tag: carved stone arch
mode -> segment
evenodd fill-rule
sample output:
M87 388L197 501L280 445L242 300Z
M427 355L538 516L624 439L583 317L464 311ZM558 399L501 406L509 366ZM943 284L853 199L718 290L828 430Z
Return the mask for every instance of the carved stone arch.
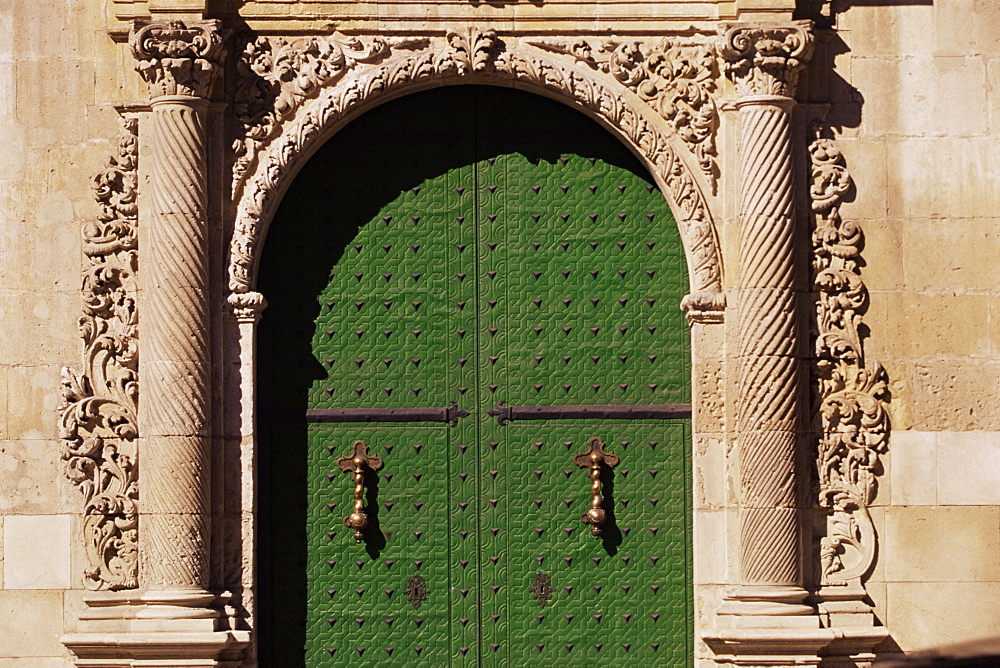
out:
M665 112L657 91L670 89L644 60L651 49L634 44L608 52L602 67L589 44L563 45L498 37L495 31L472 31L431 38L364 41L336 35L326 38L306 38L292 42L258 39L247 46L241 65L244 76L237 99L237 114L244 122L244 134L235 144L237 157L234 167L234 217L229 263L230 304L236 309L258 309L264 302L254 291L262 244L279 201L299 170L319 147L348 122L377 105L408 94L442 85L487 84L518 88L551 98L585 113L619 138L644 164L667 199L677 221L687 257L690 292L681 305L692 322L721 322L725 303L722 285L722 264L717 232L703 186L714 187L714 164L703 132L695 142L676 112L677 102ZM694 86L688 78L685 90L695 90L702 112L702 126L715 130L705 109L715 110L706 85ZM714 55L706 71L697 74L701 81L712 75ZM614 56L620 52L634 59L615 65ZM547 54L560 50L571 58L562 60ZM706 51L709 47L678 47ZM694 159L701 172L688 164Z

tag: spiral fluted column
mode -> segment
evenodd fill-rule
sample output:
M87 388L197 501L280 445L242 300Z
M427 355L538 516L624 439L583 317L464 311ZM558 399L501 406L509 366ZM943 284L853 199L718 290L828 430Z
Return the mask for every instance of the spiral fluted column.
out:
M142 258L142 296L139 424L142 447L142 469L140 477L140 585L154 591L192 590L203 591L209 587L210 501L210 365L208 288L208 227L206 215L206 145L204 132L209 94L220 66L221 42L216 23L155 22L137 27L130 39L140 72L150 87L152 164L149 187L149 218Z
M811 612L804 599L797 477L799 367L795 309L794 224L790 121L796 75L809 56L812 41L806 24L734 24L727 28L723 52L728 62L727 71L736 84L741 129L740 250L737 411L741 502L739 514L741 586L731 599L744 602L743 614L799 615Z

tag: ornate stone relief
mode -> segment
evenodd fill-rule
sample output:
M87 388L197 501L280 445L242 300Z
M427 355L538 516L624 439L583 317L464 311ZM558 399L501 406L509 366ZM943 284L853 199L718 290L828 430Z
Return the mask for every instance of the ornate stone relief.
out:
M795 89L799 71L804 68L811 55L813 44L810 33L811 22L804 21L786 25L774 25L741 23L724 26L722 53L726 60L726 73L735 83L739 97L758 95L791 96Z
M241 180L252 163L260 147L277 134L283 121L294 114L303 101L316 95L321 88L331 85L360 64L371 64L385 59L393 50L426 46L427 39L374 37L367 40L335 34L330 36L293 39L259 37L247 43L237 64L239 83L234 102L235 117L241 125L239 138L234 141L235 159L233 169L234 180Z
M359 109L386 95L397 95L411 89L460 79L482 83L496 82L520 85L582 106L614 128L643 155L667 188L689 257L692 291L682 305L691 320L720 321L725 304L721 279L721 262L715 229L704 196L686 164L675 152L671 138L661 133L651 120L621 97L622 82L576 63L551 59L522 45L513 38L501 39L495 31L470 29L441 37L392 42L376 38L350 40L340 36L289 41L260 37L244 51L240 89L243 136L236 141L237 159L234 171L234 196L238 204L230 261L230 289L236 294L252 291L254 267L261 237L287 181L292 178L314 142L324 140L334 128ZM665 86L667 67L662 66L650 86ZM323 63L328 57L340 64L332 68ZM669 89L683 91L688 83Z
M611 75L655 109L694 154L703 173L714 189L718 173L716 159L715 132L718 126L718 111L713 96L718 76L717 57L713 46L700 43L686 45L677 40L665 39L654 45L638 41L623 42L608 40L598 43L583 39L571 40L531 40L527 43L552 52L569 55L591 68Z
M887 392L887 374L878 362L864 360L861 334L862 313L867 304L867 291L858 270L863 233L856 223L842 220L838 208L851 183L841 152L832 140L821 136L821 126L814 126L816 137L809 147L812 169L810 193L817 223L812 239L814 254L814 286L820 296L817 310L816 369L820 402L819 416L821 432L818 450L819 505L826 512L826 531L820 542L821 584L845 584L861 579L871 566L875 555L875 530L867 509L875 494L879 457L886 450L889 422L884 402Z
M85 498L83 529L87 558L84 581L89 589L125 589L137 587L138 488L137 483L138 330L135 299L137 260L137 208L136 193L137 139L135 119L125 120L117 154L109 159L107 167L94 177L92 185L100 210L98 218L83 225L84 252L88 260L83 276L83 316L78 320L84 345L82 371L64 368L59 426L66 476L79 487Z

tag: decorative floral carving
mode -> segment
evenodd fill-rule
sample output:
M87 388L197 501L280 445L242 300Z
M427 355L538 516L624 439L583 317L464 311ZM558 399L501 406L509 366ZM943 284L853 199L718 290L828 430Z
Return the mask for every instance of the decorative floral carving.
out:
M705 199L684 163L677 156L670 142L616 92L581 68L513 50L492 31L472 31L448 34L443 43L428 40L422 45L408 44L413 53L389 53L376 63L354 67L350 76L327 81L319 92L293 116L272 119L273 125L253 147L259 158L244 157L246 166L255 165L254 171L234 183L234 191L239 203L231 245L230 288L235 294L251 292L262 224L269 220L285 182L295 170L293 166L311 152L307 149L335 124L377 98L434 81L443 82L455 79L483 82L506 82L537 89L583 106L606 121L646 158L652 169L666 185L690 260L692 292L682 304L691 321L720 321L725 302L721 287L721 264L715 230ZM274 48L258 45L259 52Z
M722 54L726 61L726 73L735 82L739 97L754 95L770 95L791 97L794 93L799 71L804 68L811 55L813 44L810 21L800 21L788 24L742 23L721 25L724 32Z
M149 86L151 98L170 95L208 97L220 72L220 62L223 52L218 20L184 23L176 20L137 23L129 39L134 55L138 62L136 68Z
M821 137L821 126L815 125L816 137L809 148L812 166L811 199L817 222L813 235L814 288L818 291L816 355L820 430L817 464L819 483L819 505L827 512L826 535L821 539L820 552L823 584L846 583L863 577L873 562L875 551L875 532L867 508L875 494L879 455L886 451L889 421L884 402L887 394L887 375L880 363L864 360L860 328L868 294L860 275L859 264L862 232L856 223L842 220L838 208L851 183L841 152L832 139Z
M375 63L384 59L395 49L411 49L428 43L425 38L377 38L363 39L336 34L323 37L306 37L292 40L258 37L247 43L237 64L238 86L234 100L235 117L241 126L240 135L233 143L235 158L233 169L234 179L240 181L251 166L259 147L275 135L283 120L292 116L305 100L315 96L321 89L336 82L360 63Z
M457 73L464 74L470 71L475 72L481 72L487 69L492 61L497 55L498 49L501 45L494 30L481 30L474 28L470 28L463 32L450 32L445 36L453 54L453 59Z
M125 120L117 154L109 159L107 167L94 177L92 185L100 210L97 220L84 223L82 231L88 265L83 274L83 314L79 323L84 344L82 372L64 367L59 426L66 476L79 487L85 498L83 531L88 563L85 572L85 584L92 589L125 589L137 587L137 562L138 500L136 451L138 391L138 335L135 299L137 260L137 218L136 185L137 149L136 120Z
M715 132L718 126L718 112L713 95L718 75L717 58L712 46L703 44L685 45L676 40L664 39L654 46L639 41L621 42L609 40L596 44L584 39L571 40L533 40L528 43L547 51L569 55L593 69L609 74L638 95L666 120L695 156L702 171L714 188L718 173L716 161Z

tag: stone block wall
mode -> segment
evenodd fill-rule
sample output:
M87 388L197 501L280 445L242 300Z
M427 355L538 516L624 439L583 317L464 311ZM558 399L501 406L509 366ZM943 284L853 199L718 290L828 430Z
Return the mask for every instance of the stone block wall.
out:
M865 354L884 363L890 378L892 434L873 514L881 539L876 565L868 584L880 620L889 627L892 640L906 651L994 635L1000 622L1000 570L1000 284L997 280L1000 258L1000 19L993 4L984 0L939 0L907 6L855 6L839 14L838 33L847 50L836 58L836 72L850 84L834 101L828 118L848 121L838 129L838 139L857 187L856 198L842 207L844 219L859 221L866 235L864 279L872 295L865 321L871 331ZM850 124L860 102L860 122Z
M60 396L60 368L80 365L81 340L76 324L80 311L81 255L80 224L96 214L89 181L114 148L118 117L109 103L117 101L117 50L104 33L100 3L82 3L69 0L0 3L0 309L0 615L0 667L47 668L71 665L69 654L59 639L72 625L81 605L83 556L79 539L82 496L64 475L56 419Z

